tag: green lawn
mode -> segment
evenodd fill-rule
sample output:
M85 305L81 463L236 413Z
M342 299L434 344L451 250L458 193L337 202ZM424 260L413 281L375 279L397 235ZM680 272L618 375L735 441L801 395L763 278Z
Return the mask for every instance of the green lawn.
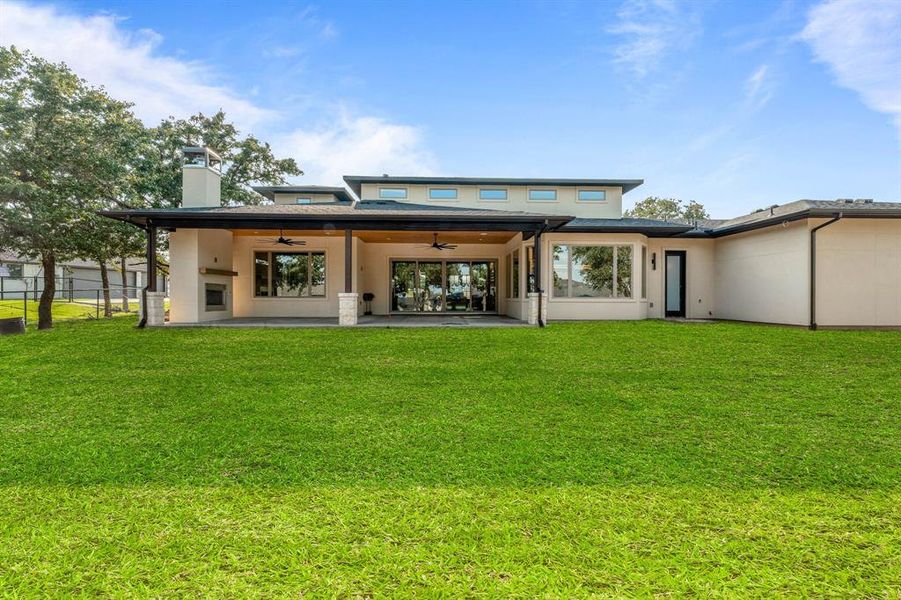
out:
M901 331L819 331L733 324L638 322L552 325L546 329L135 330L133 318L62 324L54 330L0 339L0 591L15 595L260 596L628 596L669 595L901 597Z
M52 308L53 318L57 320L82 319L96 318L98 301L93 298L77 298L72 301L58 299L54 301ZM10 297L0 300L0 318L22 317L27 309L27 324L36 324L38 320L38 302L29 295L28 301L24 304L20 296L14 299ZM121 299L113 299L113 316L124 316L128 314L121 311ZM131 315L138 311L139 302L132 300L130 304ZM101 317L103 310L103 302L101 298L99 305Z

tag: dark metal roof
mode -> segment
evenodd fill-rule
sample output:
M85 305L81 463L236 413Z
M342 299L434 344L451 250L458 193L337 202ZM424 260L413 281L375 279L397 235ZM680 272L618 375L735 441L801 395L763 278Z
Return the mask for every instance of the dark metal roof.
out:
M367 176L349 175L342 178L360 199L363 183L446 185L546 186L564 187L569 186L576 186L621 187L625 194L643 183L643 179L582 179L538 178L507 178L485 177L440 177L418 176Z
M687 234L696 237L720 237L808 218L831 218L840 212L844 218L901 218L901 202L878 202L855 200L800 200L782 205L776 205L750 214L719 222L713 227L705 227L701 225Z
M652 219L623 217L625 218L576 218L562 226L558 231L563 232L598 233L640 233L650 237L667 237L687 232L693 229L693 225Z
M537 213L412 204L393 201L380 200L351 203L317 203L302 205L262 205L227 207L119 210L101 211L104 216L144 227L149 223L162 228L190 227L195 228L232 228L251 229L271 227L321 229L326 228L344 228L378 230L393 229L431 230L450 229L460 230L475 229L521 231L533 231L543 226L555 228L571 220L571 216L548 215Z
M298 194L331 194L335 195L338 201L347 202L354 201L345 187L321 186L316 185L300 186L283 185L281 186L253 186L253 189L258 193L271 200L275 200L275 193Z

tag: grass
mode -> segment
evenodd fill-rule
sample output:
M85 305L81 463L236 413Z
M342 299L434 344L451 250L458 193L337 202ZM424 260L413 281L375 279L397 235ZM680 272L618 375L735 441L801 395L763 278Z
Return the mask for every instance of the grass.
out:
M53 300L52 311L54 320L89 319L96 318L98 302L96 298L75 298L72 302L62 299ZM0 318L10 318L26 316L27 324L36 324L38 320L38 303L30 295L26 305L19 294L17 298L13 299L9 297L0 300ZM129 301L131 313L121 312L121 299L113 299L113 316L122 316L130 314L134 315L140 304L135 300ZM101 318L103 311L103 302L101 298L99 305Z
M555 324L545 329L246 330L178 329L136 331L127 319L63 324L53 331L0 338L0 588L19 595L406 596L621 596L668 595L900 597L901 582L901 333L888 331L818 331L733 324L692 325L657 322Z

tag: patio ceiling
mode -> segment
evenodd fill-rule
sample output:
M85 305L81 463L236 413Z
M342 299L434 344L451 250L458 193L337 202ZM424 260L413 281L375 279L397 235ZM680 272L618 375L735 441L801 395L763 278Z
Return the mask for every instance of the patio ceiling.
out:
M507 242L515 236L516 232L498 231L487 232L481 231L399 231L355 231L353 235L366 243L418 243L431 244L435 233L439 235L440 241L455 244L502 244ZM344 232L327 230L278 229L256 230L237 229L232 230L235 236L255 236L266 237L277 236L281 233L288 237L300 238L307 237L342 237Z

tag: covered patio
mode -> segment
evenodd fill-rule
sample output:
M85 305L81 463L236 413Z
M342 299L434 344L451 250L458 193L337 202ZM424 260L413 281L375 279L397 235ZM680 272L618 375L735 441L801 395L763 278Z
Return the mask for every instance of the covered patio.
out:
M375 327L498 327L526 323L543 326L542 235L570 221L572 217L522 212L410 204L391 201L365 201L353 203L338 203L109 211L103 214L142 227L148 234L148 271L155 270L157 231L170 231L170 272L172 280L170 320L173 325L217 325L231 327L321 327L353 325ZM301 290L297 297L283 293L286 267L279 260L292 261L291 256L303 258ZM494 281L493 300L466 282L469 298L448 292L450 278ZM528 277L508 281L506 287L515 286L516 293L503 299L500 284L510 271L503 259L510 254L517 274L529 249ZM397 302L395 284L407 269L416 271L405 300ZM146 306L154 309L155 316L148 314L148 324L162 326L161 299L155 307L155 290L150 287ZM376 300L369 307L366 296ZM412 310L414 315L397 314ZM440 288L437 294L427 288Z

